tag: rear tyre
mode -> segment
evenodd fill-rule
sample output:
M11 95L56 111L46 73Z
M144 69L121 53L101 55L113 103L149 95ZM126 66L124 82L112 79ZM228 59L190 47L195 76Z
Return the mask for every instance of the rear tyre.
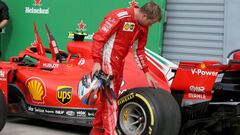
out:
M148 88L136 88L123 93L119 98L118 102L119 108L118 133L122 135L177 135L179 131L181 124L181 115L179 106L171 94L166 91L160 89Z
M5 99L3 92L0 90L0 132L2 130L6 122L7 115L7 111Z

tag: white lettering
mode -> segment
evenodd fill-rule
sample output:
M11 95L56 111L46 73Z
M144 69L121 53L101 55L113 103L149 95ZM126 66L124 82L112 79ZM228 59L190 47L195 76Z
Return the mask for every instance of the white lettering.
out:
M55 114L64 114L64 111L59 110L55 110Z
M34 107L33 109L30 105L28 108L28 111L34 111Z
M88 112L88 116L93 117L94 117L94 113L92 113Z
M194 74L196 70L197 69L191 69L192 74Z
M4 78L5 76L5 72L1 70L0 71L0 77Z
M188 93L188 97L190 98L199 99L206 99L206 95L204 94L190 93Z
M189 87L189 89L190 91L196 93L194 92L201 93L205 93L205 87L201 86L193 86L193 85Z
M25 7L25 13L32 14L49 14L49 8L44 9L42 8L37 8L29 7Z
M55 64L47 63L43 63L43 67L50 68L58 68L59 66L59 64Z
M52 110L45 110L45 113L54 114L54 111Z
M77 116L80 117L78 116L82 117L80 116L85 117L86 116L86 112L84 111L77 111Z
M44 112L44 110L39 108L36 108L35 106L35 112L45 113Z
M196 69L198 70L194 69L191 69L192 74L202 75L205 76L205 75L208 76L217 76L218 74L218 72L212 71L205 71L201 69Z

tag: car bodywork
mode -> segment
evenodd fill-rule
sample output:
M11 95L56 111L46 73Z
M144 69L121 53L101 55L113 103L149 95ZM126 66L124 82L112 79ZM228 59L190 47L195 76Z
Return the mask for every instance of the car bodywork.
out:
M233 135L239 135L239 114L240 81L239 77L240 73L240 50L235 50L228 55L228 64L223 64L217 61L184 62L180 62L178 66L168 63L154 54L150 50L146 50L148 59L149 71L153 77L157 80L159 89L154 89L149 87L144 74L141 70L137 70L137 66L133 58L131 51L126 58L124 70L124 75L119 95L120 95L118 103L119 107L119 130L122 134L135 135L135 133L153 135L157 134L168 135L206 135L225 134L229 132ZM96 106L86 104L84 101L89 94L91 90L82 88L82 78L90 73L93 65L93 61L91 57L91 49L92 43L83 41L72 41L67 43L67 52L58 49L56 42L46 26L50 48L44 47L34 24L35 41L31 46L20 52L18 56L10 58L9 62L0 62L0 88L7 106L9 115L28 117L63 123L90 126L96 110ZM0 92L0 100L2 100L2 95ZM234 57L230 58L231 54Z
M79 125L91 126L91 122L94 116L95 106L87 105L82 102L82 98L90 92L82 90L80 84L82 77L91 72L93 63L91 55L91 48L92 42L74 41L68 43L67 46L68 53L57 48L56 42L46 26L50 48L44 47L36 28L36 24L34 24L35 41L31 46L20 52L18 56L11 57L9 62L0 62L0 87L5 96L9 114L20 116L44 119L49 121L60 122ZM132 53L128 54L126 61L123 80L120 93L129 89L139 87L149 87L144 74L141 70L135 70L138 68L134 61ZM159 86L168 91L170 91L167 80L161 71L150 63L150 72L158 82ZM137 81L132 81L137 79Z
M239 111L238 113L239 105L239 90L239 86L240 82L239 79L240 63L239 50L235 50L230 52L227 58L228 62L224 64L218 61L211 61L209 60L197 62L180 62L178 68L174 71L175 73L173 81L170 87L173 95L178 102L182 112L182 121L181 132L178 134L185 135L216 135L214 134L224 135L226 134L237 135L240 133L239 122Z

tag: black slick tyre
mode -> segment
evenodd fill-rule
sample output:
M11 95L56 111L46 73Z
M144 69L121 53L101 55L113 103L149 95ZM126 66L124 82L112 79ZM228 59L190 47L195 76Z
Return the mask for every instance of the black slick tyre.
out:
M118 101L119 109L118 130L119 134L124 135L178 135L179 130L181 125L181 115L179 105L171 94L161 89L147 88L134 88L136 89L129 90L125 92L120 96Z
M5 125L7 116L7 111L5 99L3 92L0 90L0 132L2 130Z

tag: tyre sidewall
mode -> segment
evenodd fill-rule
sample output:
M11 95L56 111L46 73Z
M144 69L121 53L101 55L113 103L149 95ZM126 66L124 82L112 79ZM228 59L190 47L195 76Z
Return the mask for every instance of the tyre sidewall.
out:
M6 122L7 112L6 104L4 95L1 89L0 91L0 111L1 109L0 116L0 132L2 130Z
M147 119L146 123L146 127L142 134L147 135L151 134L153 126L154 126L154 122L152 125L151 122L154 121L153 111L151 107L151 105L146 98L139 93L132 92L128 92L128 95L126 92L125 96L122 96L122 100L124 100L126 101L121 103L121 99L120 97L119 104L119 114L121 110L122 112L122 109L127 103L132 102L140 104L143 109L145 110L146 116L150 116L149 119ZM121 132L123 132L123 131L120 127ZM121 126L120 124L119 122L119 126ZM120 113L119 116L120 118Z
M146 135L154 135L158 134L165 135L177 135L181 124L181 116L180 109L176 101L172 96L170 93L161 89L145 88L134 88L136 89L129 90L125 92L120 96L118 101L119 107L119 120L121 119L120 117L122 108L127 104L131 102L134 102L141 105L141 106L145 111L147 118L146 126L144 132L141 134ZM123 131L120 126L120 124L118 121L118 127L122 134L124 132Z

